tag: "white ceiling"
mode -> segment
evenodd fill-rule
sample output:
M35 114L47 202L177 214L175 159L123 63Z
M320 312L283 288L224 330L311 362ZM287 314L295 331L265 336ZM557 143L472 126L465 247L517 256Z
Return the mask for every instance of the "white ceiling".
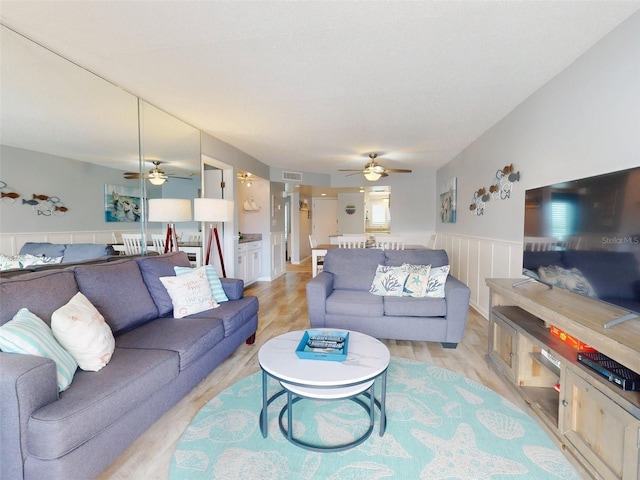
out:
M640 1L439 1L339 2L97 1L2 1L0 15L3 23L150 102L273 167L327 173L364 166L368 152L381 152L382 164L390 168L436 168L443 165L640 7Z

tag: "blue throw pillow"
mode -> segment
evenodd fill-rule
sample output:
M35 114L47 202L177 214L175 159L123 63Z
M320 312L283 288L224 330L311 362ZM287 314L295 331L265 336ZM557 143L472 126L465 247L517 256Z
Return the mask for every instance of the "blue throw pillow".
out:
M74 357L63 348L56 340L50 327L37 316L25 308L21 308L11 320L0 327L0 348L3 352L32 355L51 359L56 363L58 391L61 392L67 389L71 383L78 365Z
M204 267L214 300L219 303L224 302L229 300L225 293L220 280L214 267L210 265L203 266ZM175 266L174 270L177 276L185 273L192 272L194 269L190 267L183 267Z

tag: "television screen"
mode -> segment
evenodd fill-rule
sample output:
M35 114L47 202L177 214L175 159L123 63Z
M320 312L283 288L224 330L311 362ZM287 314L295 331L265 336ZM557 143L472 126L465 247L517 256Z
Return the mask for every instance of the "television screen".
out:
M544 283L565 289L622 307L632 314L640 315L640 167L527 190L525 196L523 259L523 273Z

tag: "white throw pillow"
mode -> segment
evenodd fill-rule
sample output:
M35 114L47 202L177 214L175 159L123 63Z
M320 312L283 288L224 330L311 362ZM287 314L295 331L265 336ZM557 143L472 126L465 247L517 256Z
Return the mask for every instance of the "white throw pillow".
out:
M32 355L52 359L56 364L58 391L61 392L67 389L70 385L78 365L72 355L65 350L55 339L49 326L37 316L25 308L21 308L11 320L0 327L0 348L3 352Z
M52 313L51 324L53 334L58 341L68 352L72 354L81 369L88 371L100 371L110 360L115 348L115 341L111 330L101 314L82 293L78 292L68 303Z
M369 293L381 296L402 296L404 286L408 273L401 268L403 267L395 267L383 265L378 265L374 279L370 288Z
M427 290L429 277L431 269L431 265L414 265L404 263L401 268L408 273L408 275L404 285L403 295L413 297L425 297Z
M209 282L213 297L216 302L224 302L229 300L223 288L220 280L214 266L210 265L204 266L198 268L204 268ZM194 269L190 267L185 267L175 266L174 269L176 275L180 275L192 272Z
M445 298L445 285L448 274L450 269L450 265L439 267L432 267L430 271L426 296L436 298Z
M172 301L174 312L174 318L180 318L214 308L219 306L213 298L205 269L202 267L195 269L191 272L176 276L164 277L159 278L166 289Z

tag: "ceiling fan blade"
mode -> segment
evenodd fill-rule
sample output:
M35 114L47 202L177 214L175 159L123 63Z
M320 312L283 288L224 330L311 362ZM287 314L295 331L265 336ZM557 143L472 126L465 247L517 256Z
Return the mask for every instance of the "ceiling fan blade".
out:
M412 173L412 170L406 169L391 169L385 168L385 172L398 173Z
M362 172L362 169L340 169L337 171L350 172Z
M192 180L192 178L190 177L185 177L177 176L170 174L166 175L164 175L163 178L170 179L179 179L188 180Z

